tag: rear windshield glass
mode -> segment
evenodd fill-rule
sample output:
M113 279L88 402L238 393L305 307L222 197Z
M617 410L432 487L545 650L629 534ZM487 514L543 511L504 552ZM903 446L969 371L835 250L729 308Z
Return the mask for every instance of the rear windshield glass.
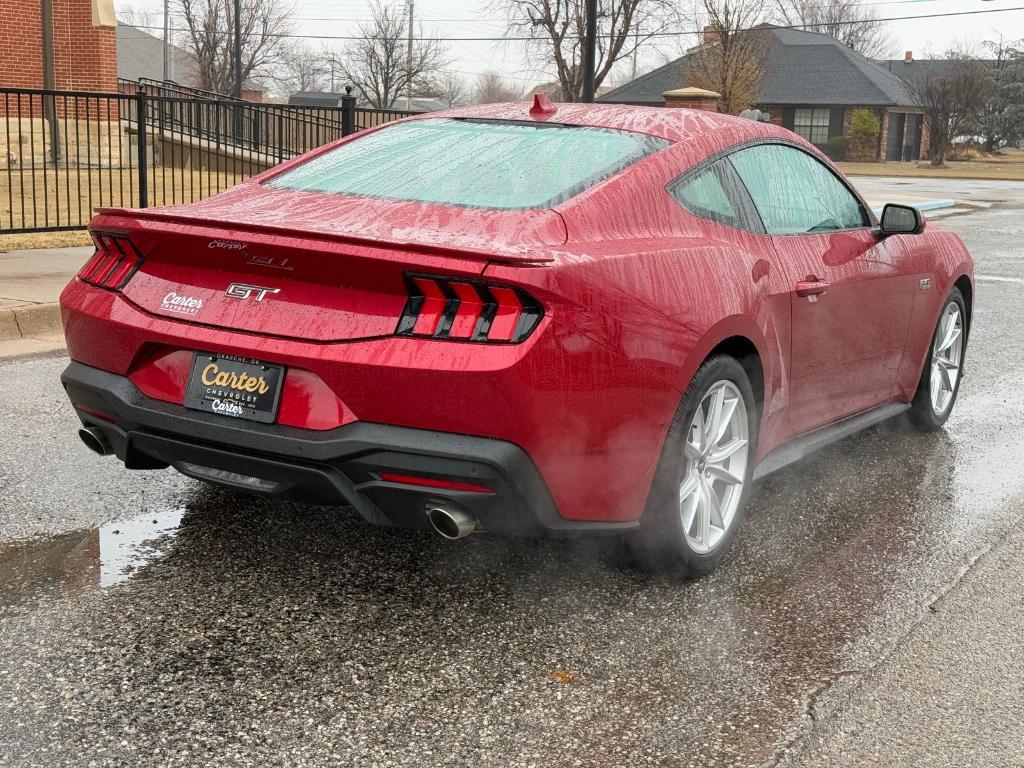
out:
M389 199L500 209L538 208L552 206L594 185L640 159L668 145L666 140L631 132L588 127L451 119L423 119L388 127L341 146L266 182L269 187L368 196Z

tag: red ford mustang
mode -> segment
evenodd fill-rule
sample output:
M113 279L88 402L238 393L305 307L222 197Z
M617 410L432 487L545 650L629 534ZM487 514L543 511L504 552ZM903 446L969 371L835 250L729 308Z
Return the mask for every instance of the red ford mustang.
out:
M478 529L506 535L625 533L644 562L696 576L719 562L737 531L751 482L828 442L905 410L919 428L943 425L957 396L972 311L973 271L970 255L956 235L927 227L915 209L888 205L880 223L851 185L815 148L781 127L689 110L535 103L468 108L401 121L324 146L200 203L147 210L103 209L90 224L98 251L60 297L70 357L62 382L83 424L82 439L98 453L114 453L130 469L174 468L192 477L253 491L352 506L372 524L433 528L453 539Z

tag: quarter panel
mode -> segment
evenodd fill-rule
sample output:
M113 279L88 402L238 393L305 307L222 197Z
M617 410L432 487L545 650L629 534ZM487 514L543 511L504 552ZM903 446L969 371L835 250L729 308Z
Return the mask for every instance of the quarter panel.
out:
M905 270L919 280L931 280L928 290L916 290L908 335L903 358L893 392L894 397L904 401L911 401L917 389L940 310L953 285L960 277L965 276L974 284L974 263L966 247L957 235L929 223L923 233L916 235L898 235L906 255Z

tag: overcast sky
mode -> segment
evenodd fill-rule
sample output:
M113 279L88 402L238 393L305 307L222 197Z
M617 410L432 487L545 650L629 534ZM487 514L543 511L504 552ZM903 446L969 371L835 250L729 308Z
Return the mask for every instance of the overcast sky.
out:
M860 0L883 17L918 16L967 11L996 11L1002 8L1019 9L965 16L894 21L887 23L893 42L892 58L900 58L905 50L912 50L917 58L928 52L939 55L953 44L975 44L1002 36L1006 40L1024 39L1024 0ZM505 29L505 19L496 2L485 0L415 0L415 16L424 23L426 33L449 38L499 38ZM449 42L451 69L465 73L468 79L485 70L495 70L523 86L525 90L540 82L553 79L551 72L545 73L526 59L523 43L480 40ZM359 21L369 18L369 3L365 0L293 0L295 33L314 37L303 42L316 49L324 46L339 50L345 43L328 37L354 34ZM681 36L674 39L660 39L646 47L638 63L641 72L676 56L693 42L693 36ZM118 11L131 7L151 11L154 18L160 19L163 0L116 0ZM614 74L616 82L628 78L629 67L623 64ZM386 0L389 6L404 8L404 0ZM693 0L680 0L680 9L687 9Z

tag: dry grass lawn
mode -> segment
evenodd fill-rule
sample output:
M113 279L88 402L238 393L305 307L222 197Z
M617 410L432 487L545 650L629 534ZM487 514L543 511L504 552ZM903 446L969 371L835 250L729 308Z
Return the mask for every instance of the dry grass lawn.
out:
M1001 154L973 157L968 160L947 161L945 168L934 168L927 162L841 162L837 164L847 175L862 175L996 180L1024 180L1024 150L1004 150Z
M0 252L18 249L86 245L90 242L84 230L95 208L106 206L136 206L138 202L137 170L110 168L77 169L41 171L0 170ZM238 183L243 177L234 174L158 167L149 169L149 204L153 206L198 200ZM83 228L76 231L22 234L2 234L17 227L72 226Z

